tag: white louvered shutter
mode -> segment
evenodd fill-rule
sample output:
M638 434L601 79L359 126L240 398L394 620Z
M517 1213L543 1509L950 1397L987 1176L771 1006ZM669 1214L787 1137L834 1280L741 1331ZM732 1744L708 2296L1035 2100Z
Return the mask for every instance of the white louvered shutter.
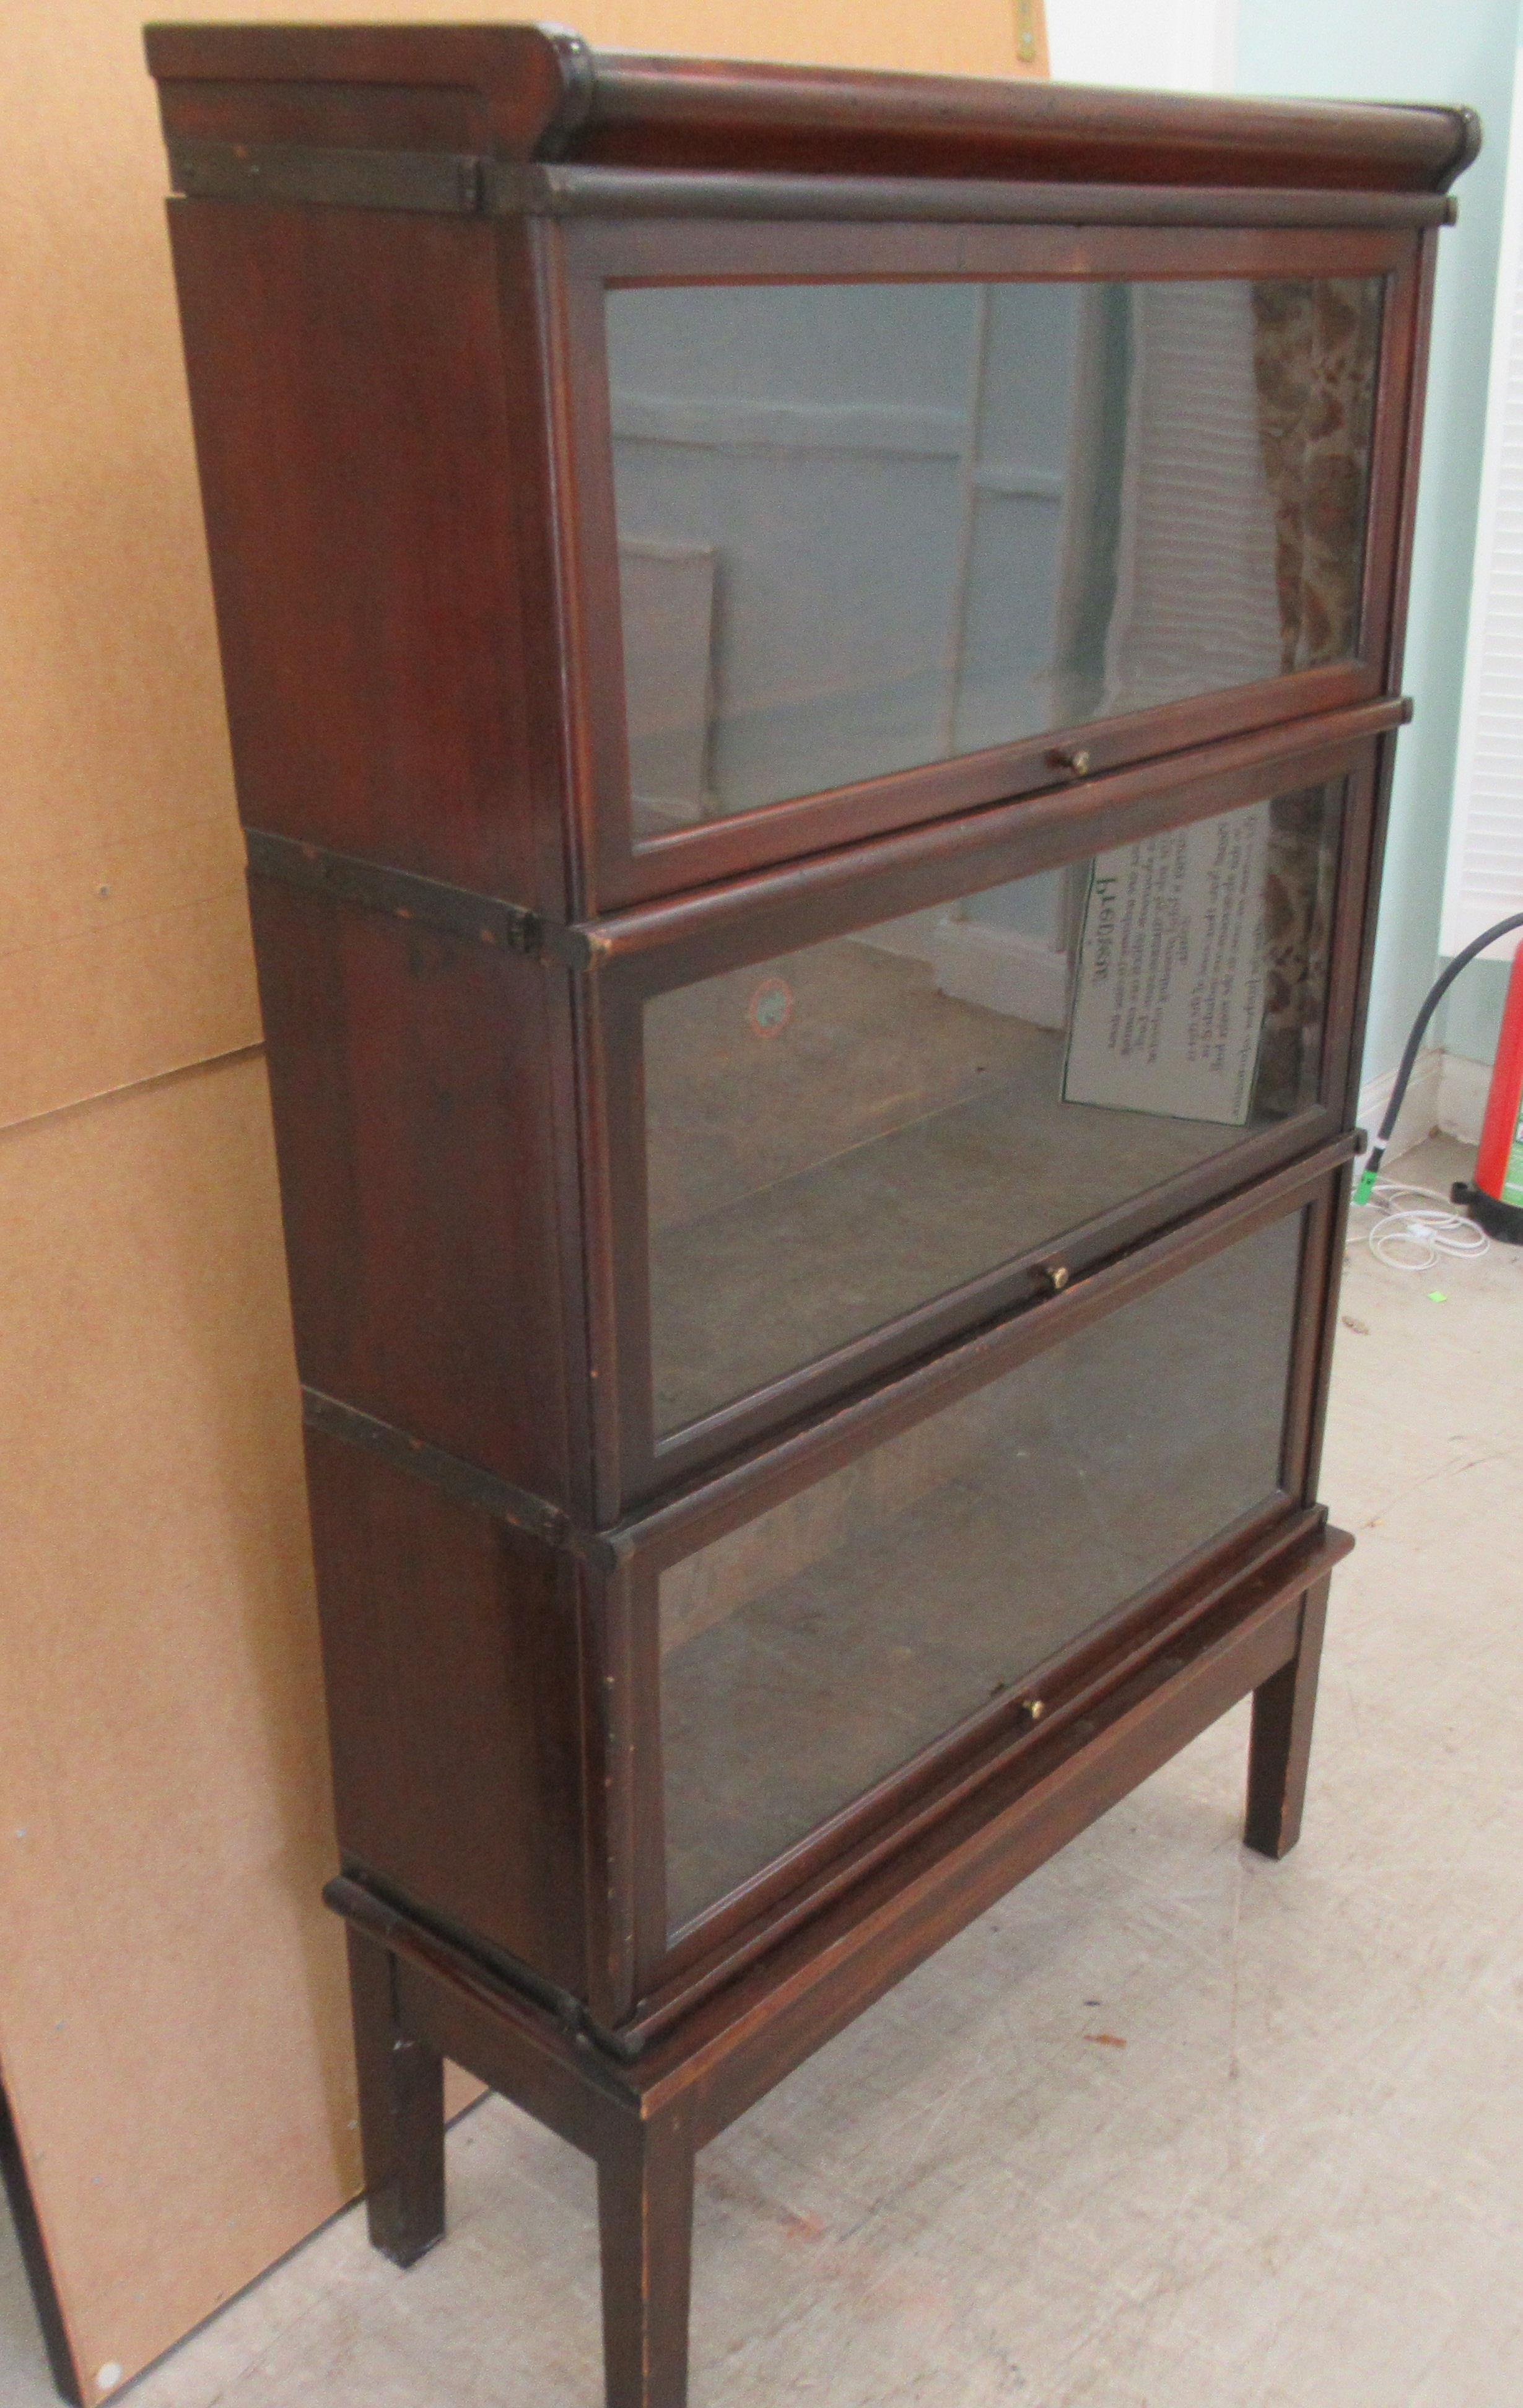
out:
M1133 349L1115 609L1111 628L1105 708L1113 713L1146 706L1163 695L1225 689L1278 674L1282 647L1275 557L1274 515L1263 457L1250 289L1241 280L1137 283L1130 297Z
M1450 956L1507 912L1523 909L1523 124L1514 110L1492 351L1475 565L1440 949ZM1515 939L1506 939L1499 952L1510 953Z

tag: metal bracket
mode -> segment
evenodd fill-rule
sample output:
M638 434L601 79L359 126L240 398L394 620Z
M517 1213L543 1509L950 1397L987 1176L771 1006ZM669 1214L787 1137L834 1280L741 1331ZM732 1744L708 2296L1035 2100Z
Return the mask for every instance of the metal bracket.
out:
M592 2045L624 2066L637 2061L646 2045L644 2035L615 2032L597 2023L582 2001L544 1979L479 1934L393 1899L388 1886L366 1867L349 1865L324 1885L323 1903L392 1953L476 1988L490 1982L508 1993L514 2006L549 2014L571 2042ZM596 2058L588 2057L589 2071L596 2067Z
M303 1383L303 1418L309 1426L369 1452L424 1480L460 1501L606 1571L615 1569L629 1554L629 1542L622 1533L611 1538L579 1528L563 1510L496 1474L414 1437L393 1425Z
M473 215L482 209L484 161L477 155L275 144L247 144L176 137L167 143L169 176L173 191L188 197Z
M461 1501L481 1508L494 1517L553 1545L564 1545L571 1529L568 1516L558 1508L493 1473L414 1438L392 1425L305 1384L302 1389L303 1419L309 1426L361 1448L409 1471Z
M372 910L471 939L484 946L527 956L549 954L581 968L596 957L600 948L588 938L505 899L333 851L320 845L251 827L244 830L250 876L271 879Z

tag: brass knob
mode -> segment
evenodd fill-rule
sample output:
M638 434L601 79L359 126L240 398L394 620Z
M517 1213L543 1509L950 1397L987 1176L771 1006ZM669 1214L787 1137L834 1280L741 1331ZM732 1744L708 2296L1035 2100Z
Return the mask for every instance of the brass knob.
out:
M1060 1294L1070 1283L1071 1275L1068 1267L1060 1262L1042 1266L1039 1276L1050 1294Z
M1046 1711L1045 1701L1041 1698L1029 1698L1025 1701L1025 1711L1029 1723L1036 1723L1042 1718Z
M1092 757L1088 749L1080 747L1058 747L1050 752L1048 758L1051 766L1068 770L1075 775L1084 776L1089 772Z

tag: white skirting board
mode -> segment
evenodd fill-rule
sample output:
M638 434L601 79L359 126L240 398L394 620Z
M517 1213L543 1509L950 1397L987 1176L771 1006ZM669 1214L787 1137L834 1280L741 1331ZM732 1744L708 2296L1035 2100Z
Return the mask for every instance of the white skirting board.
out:
M1068 953L1025 932L947 917L938 906L860 931L856 941L927 963L940 993L1039 1026L1061 1031L1067 1025L1070 968Z
M938 988L943 994L1042 1027L1061 1030L1067 1025L1070 968L1068 953L1023 933L972 921L944 921L935 929L933 962Z
M1393 1162L1438 1130L1471 1145L1478 1142L1491 1075L1489 1067L1434 1047L1420 1054L1386 1155ZM1362 1085L1358 1099L1358 1121L1373 1138L1396 1083L1394 1071Z

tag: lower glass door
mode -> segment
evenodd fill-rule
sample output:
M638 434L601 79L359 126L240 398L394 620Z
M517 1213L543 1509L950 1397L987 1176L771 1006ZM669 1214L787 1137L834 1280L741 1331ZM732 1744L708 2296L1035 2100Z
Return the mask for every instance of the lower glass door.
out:
M678 1563L660 1576L661 1681L668 1929L680 1930L1006 1690L1014 1688L1279 1493L1304 1214L1294 1211L1185 1271Z

